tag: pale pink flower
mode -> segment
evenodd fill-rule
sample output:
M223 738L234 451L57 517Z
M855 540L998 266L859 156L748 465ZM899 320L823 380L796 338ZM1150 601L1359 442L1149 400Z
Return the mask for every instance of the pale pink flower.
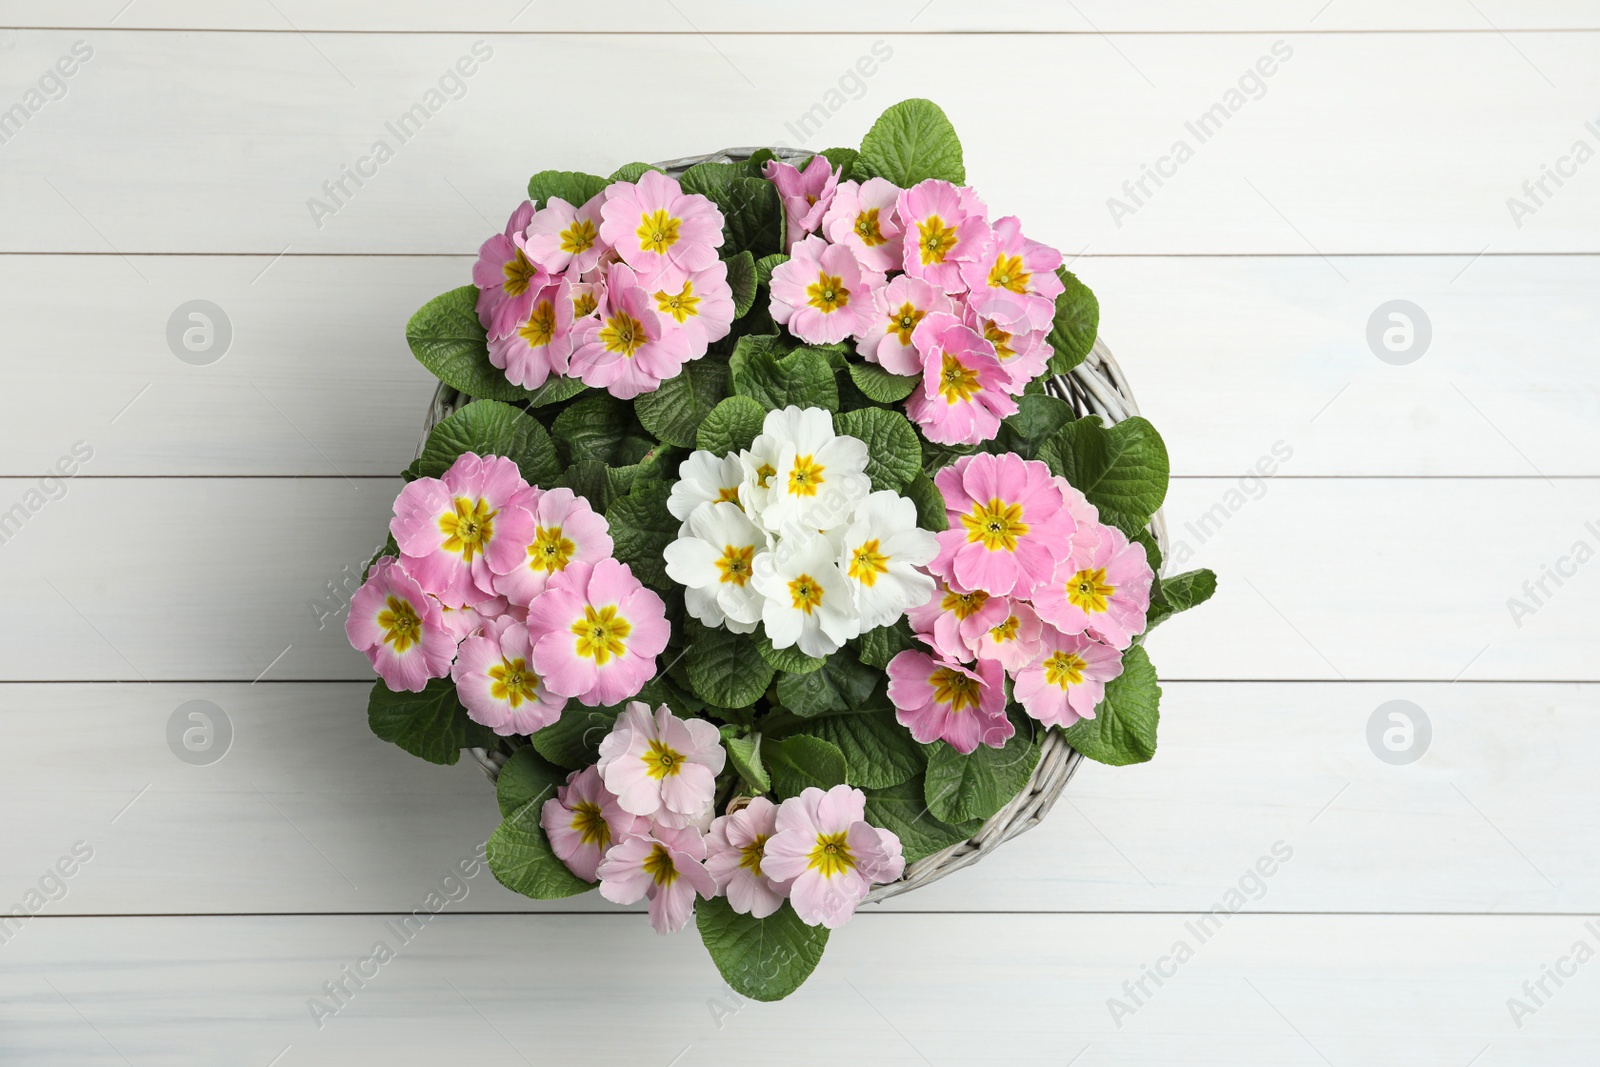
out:
M1071 541L1071 550L1091 555L1100 541L1104 527L1099 521L1098 510L1085 496L1064 478L1057 476L1053 480L1061 492L1066 509L1073 519L1076 528Z
M390 528L411 575L429 592L451 607L480 603L495 596L494 576L506 573L522 560L522 548L532 536L533 517L515 498L529 488L512 459L468 453L459 456L441 478L421 477L407 484L396 499Z
M1054 350L1045 340L1048 331L1028 331L1022 326L1008 325L976 313L968 303L962 307L962 321L992 345L1002 366L1018 390L1024 389L1026 385L1043 374Z
M696 816L713 800L715 776L725 767L726 755L716 726L700 718L678 719L665 703L653 712L644 702L630 702L600 745L598 767L608 789L617 796L622 809L641 816L654 816L664 811L682 816Z
M565 279L553 280L535 293L526 315L503 336L489 339L489 362L503 370L508 381L523 388L533 389L542 386L552 374L561 375L567 371L573 340L573 306L569 291L572 284Z
M780 909L789 892L790 883L773 880L762 866L765 845L776 831L777 805L765 797L756 797L744 808L731 814L719 817L712 823L708 834L706 867L715 879L720 893L725 894L734 911L757 918L767 917Z
M458 643L478 630L488 620L506 613L508 605L504 597L497 596L474 605L464 605L460 607L451 607L433 598L440 608L442 625Z
M550 283L550 275L528 258L522 247L523 233L533 214L532 203L524 200L512 214L503 233L491 236L482 244L473 272L473 281L480 291L476 305L478 315L491 338L504 336L526 318L536 293Z
M1153 575L1143 545L1131 541L1116 527L1101 525L1094 543L1074 544L1071 551L1058 563L1052 579L1034 589L1034 605L1041 618L1067 635L1088 631L1118 650L1129 648L1133 638L1144 631Z
M495 589L512 603L523 606L530 604L545 588L550 578L573 563L594 564L611 556L613 545L606 519L594 511L587 500L564 487L546 491L531 486L511 501L532 514L533 520L519 564L494 578Z
M439 606L407 572L401 561L392 556L383 556L373 564L363 585L353 595L345 626L348 639L357 650L364 653L390 690L420 692L430 679L448 676L457 642L441 621Z
M957 294L967 290L961 266L981 260L992 238L982 201L968 191L941 180L929 179L899 194L897 210L903 234L903 266L908 275L926 280L946 293Z
M903 375L921 375L924 371L923 353L913 343L913 333L929 313L955 314L956 306L951 298L925 281L901 274L872 291L872 310L865 329L858 334L857 351L868 361L878 363L891 373Z
M811 786L781 804L775 817L775 832L765 843L762 866L767 878L791 883L789 895L796 914L804 923L835 929L849 920L874 883L890 883L902 876L904 865L901 843L894 833L873 826L865 821L863 792L842 784L825 791Z
M616 704L635 695L656 672L656 656L665 648L670 631L661 597L639 584L627 566L609 558L593 565L575 562L549 578L545 591L528 606L528 625L533 641L533 664L548 689L556 695L574 697L587 706Z
M707 849L701 834L692 827L677 829L655 826L648 835L630 837L613 846L598 866L599 892L607 899L620 904L630 904L648 896L648 911L652 927L660 934L675 932L687 924L692 915L696 893L708 900L716 895L716 882L703 863Z
M531 733L555 722L566 703L566 698L550 694L531 665L529 633L525 625L506 615L485 622L477 635L467 637L460 645L452 672L459 698L473 720L504 736Z
M964 590L936 580L935 592L929 600L907 612L907 618L915 633L930 645L940 657L951 661L968 662L975 657L975 647L968 637L984 630L986 620L1000 621L994 610L987 607L992 595L982 590Z
M943 495L950 528L936 535L941 551L929 566L934 574L964 589L981 589L992 594L1026 597L1037 583L1053 574L1075 528L1048 466L1038 461L1026 461L1014 454L980 453L962 458L937 473L935 483Z
M848 181L840 183L822 224L822 230L831 242L848 246L866 269L882 273L903 269L902 233L895 211L901 190L884 178L872 178L863 183Z
M733 319L734 305L725 262L717 259L705 270L692 273L678 281L640 277L640 285L651 295L652 305L666 331L680 331L688 339L688 359L696 359L705 354L710 344L727 336Z
M774 269L770 285L771 297L769 309L774 321L789 328L796 338L815 344L834 343L866 330L872 319L872 287L883 284L881 275L864 271L848 247L830 244L812 235L792 247L791 258Z
M1045 725L1070 726L1082 718L1094 719L1096 706L1103 700L1106 683L1120 675L1123 669L1121 653L1085 634L1064 635L1047 625L1043 640L1043 655L1015 675L1014 696L1030 716Z
M1056 296L1064 291L1064 285L1056 273L1062 262L1060 251L1022 236L1018 219L1013 215L994 221L991 241L980 258L963 262L960 271L969 291L968 300L978 314L1009 324L1015 332L1048 331L1053 323Z
M1000 749L1015 731L1005 713L1004 669L997 660L980 659L970 668L949 660L936 659L917 649L908 649L895 656L888 665L888 696L896 708L896 719L909 729L914 739L925 744L942 739L962 755L973 752L980 743Z
M766 161L762 174L776 186L783 206L785 218L786 250L790 250L804 238L820 229L825 215L834 199L841 171L832 167L821 153L812 156L803 172L790 164L775 159Z
M617 263L606 274L606 290L593 319L582 319L570 360L570 372L588 385L604 388L619 399L630 399L639 394L655 390L665 380L676 376L691 355L688 335L680 329L665 329L650 293L638 284L637 277L628 267Z
M553 275L568 271L578 275L593 269L607 246L600 238L601 208L606 196L602 191L580 206L574 206L558 196L549 198L545 207L534 214L527 226L524 244L525 253L530 260Z
M968 620L962 627L963 638L979 659L991 659L999 662L1012 675L1036 660L1041 650L1041 635L1044 625L1032 607L1023 600L1006 597L995 597L990 599L978 616Z
M644 173L637 183L615 182L605 188L600 235L630 267L644 275L653 275L661 285L682 281L685 276L708 269L718 258L717 250L723 243L723 216L713 202L698 194L685 194L677 181L653 169Z
M648 821L621 810L614 795L606 789L596 768L590 766L569 774L565 785L557 787L555 796L544 801L541 807L540 822L548 837L552 850L574 874L586 881L595 882L600 861L612 846L632 836L649 832Z
M1021 394L1023 386L1015 383L997 358L993 345L949 314L930 313L913 332L913 343L924 356L923 380L906 401L906 412L930 441L943 444L981 443L995 438L1001 420L1017 411L1015 396Z

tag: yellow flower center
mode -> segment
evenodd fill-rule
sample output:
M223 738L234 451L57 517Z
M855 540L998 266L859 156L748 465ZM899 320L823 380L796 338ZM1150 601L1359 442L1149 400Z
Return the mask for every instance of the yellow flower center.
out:
M720 488L715 502L728 502L739 504L738 490L737 486Z
M1106 611L1108 600L1115 592L1115 587L1106 582L1107 577L1104 568L1079 570L1065 583L1065 592L1069 603L1087 613L1098 613Z
M573 255L581 254L593 246L597 238L597 228L591 220L575 219L567 229L560 232L559 236L561 241L560 250Z
M681 220L669 215L665 209L659 209L654 212L643 214L636 234L640 241L642 250L662 254L678 241Z
M990 595L980 589L969 593L947 592L941 602L941 609L945 611L953 611L959 620L964 620L981 610Z
M897 310L892 311L888 317L888 330L895 335L901 345L910 345L912 334L919 323L927 314L926 310L919 309L907 301Z
M510 707L515 710L524 702L535 698L535 690L539 682L538 675L529 669L524 658L509 660L502 657L501 663L492 667L486 672L491 681L490 693L495 699L508 701Z
M1002 329L995 323L991 321L984 321L984 337L995 347L997 355L1000 359L1004 360L1014 355L1015 351L1009 344L1013 334Z
M879 223L879 208L866 208L859 214L854 225L854 231L867 247L874 247L887 243L887 238L882 235Z
M756 472L759 487L764 488L768 488L769 479L776 474L776 470L769 464L763 463L758 467Z
M979 683L955 668L938 667L929 678L929 684L933 687L936 702L948 705L951 713L959 713L969 708L978 708Z
M1047 658L1043 663L1047 683L1065 690L1071 686L1082 683L1087 662L1076 654L1065 651L1057 651Z
M742 546L727 545L721 558L715 561L720 572L719 583L732 583L740 587L745 586L750 577L754 546Z
M957 232L955 228L946 226L938 215L930 215L918 224L919 232L918 247L922 265L942 264L948 254L957 245Z
M825 482L823 475L825 467L814 462L813 455L797 456L790 472L788 482L788 493L792 496L816 497L817 487Z
M818 280L807 287L808 304L825 314L829 314L847 305L850 298L850 291L843 286L841 277L829 275L822 271L818 276Z
M580 801L571 810L570 828L578 832L581 844L598 846L602 853L610 847L611 837L609 826L603 817L600 806L591 802Z
M383 643L392 645L396 653L403 653L420 640L421 621L410 602L391 594L386 598L385 609L378 613L376 622L384 631Z
M764 846L769 834L757 834L751 843L741 848L740 853L739 867L750 872L757 877L762 875L761 863L764 857Z
M536 527L535 539L527 548L529 570L555 573L566 568L577 548L574 542L564 537L562 527L547 527Z
M463 560L470 563L476 554L484 549L493 537L493 519L499 512L491 509L485 500L459 497L454 500L454 509L439 516L438 525L445 538L441 548L448 553L460 553Z
M538 268L529 260L521 249L517 249L512 259L508 260L503 266L504 281L502 286L505 293L510 296L518 296L527 291Z
M998 257L988 277L989 288L1005 289L1018 294L1025 294L1031 274L1024 269L1020 256L1002 254Z
M647 340L643 324L624 311L618 311L609 318L599 334L605 351L619 353L631 359Z
M1017 616L1011 615L1003 622L991 628L990 635L998 643L1003 643L1017 639L1021 619Z
M626 618L618 616L616 606L608 605L599 609L586 605L584 618L573 623L569 631L576 636L575 651L578 656L592 659L597 666L603 666L613 658L623 655L626 648L624 639L631 634L631 625Z
M990 551L1015 552L1019 538L1029 533L1029 526L1022 521L1022 509L1019 503L1008 503L998 498L993 498L987 503L977 504L971 512L961 516L961 522L966 529L968 543L980 542Z
M697 307L701 299L693 294L692 282L686 279L680 293L669 293L661 290L654 294L659 311L672 317L680 324L690 317L698 316Z
M793 607L809 616L820 604L823 597L823 590L820 584L809 575L803 574L788 583Z
M847 843L848 831L842 831L832 834L818 834L815 845L808 855L808 869L819 871L824 878L829 878L855 868L856 864Z
M531 314L529 321L520 327L518 332L530 348L536 349L551 344L556 330L556 318L553 302L544 300L536 304Z
M597 307L597 300L590 292L580 292L574 296L572 301L574 318L583 318L593 313Z
M938 389L946 402L951 404L968 401L982 390L977 370L965 366L955 357L946 351L942 355Z
M651 876L657 886L671 886L679 876L671 857L665 846L657 843L643 861L642 870Z
M852 554L848 570L848 576L871 588L875 583L878 575L887 572L889 557L879 551L880 543L876 538L863 543Z
M648 750L641 758L646 766L647 774L652 778L658 780L679 774L686 760L683 754L665 745L657 740L651 740L648 744Z

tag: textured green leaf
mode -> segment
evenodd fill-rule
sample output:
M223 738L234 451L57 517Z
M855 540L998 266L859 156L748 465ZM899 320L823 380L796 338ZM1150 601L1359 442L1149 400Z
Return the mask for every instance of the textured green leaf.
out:
M880 176L905 190L930 177L960 185L966 183L962 148L952 124L937 105L925 99L908 99L892 106L881 116L865 136L852 172L857 179Z
M537 389L521 391L529 406L535 408L554 404L582 394L588 388L579 378L553 376Z
M1153 426L1140 416L1127 419L1107 429L1101 425L1099 416L1086 416L1064 426L1040 449L1039 458L1087 497L1098 508L1100 521L1116 525L1131 537L1145 527L1164 499L1169 481L1169 462L1165 445Z
M954 823L986 819L998 811L1027 785L1040 754L1039 746L1032 738L1028 724L1023 725L1000 750L980 744L972 754L962 755L941 740L928 746L928 762L925 780L925 795L932 815L944 821Z
M764 767L760 754L760 735L752 737L725 737L724 744L728 753L729 762L755 796L771 790L771 779Z
M608 182L604 178L580 172L547 170L536 173L530 179L528 186L528 195L537 210L545 207L550 197L559 197L574 207L581 207L593 197L603 192Z
M747 251L743 251L726 260L728 282L734 302L734 318L739 319L749 312L755 301L758 283L754 257Z
M425 443L419 468L421 475L435 477L442 475L459 456L467 452L503 456L515 462L524 478L533 484L548 484L558 477L562 469L556 450L547 432L539 422L522 410L497 401L478 400L463 407L435 426Z
M918 526L937 533L948 529L948 513L942 494L928 473L924 471L918 473L904 489L903 494L914 502L918 513Z
M833 417L836 433L858 438L867 444L869 457L866 469L874 490L901 491L921 470L922 452L916 432L908 420L898 412L875 408L865 408L839 414Z
M772 681L773 669L757 652L754 640L748 634L736 634L725 629L692 625L686 636L687 648L684 659L688 679L695 694L709 703L724 708L746 708L760 698Z
M1123 673L1107 684L1104 698L1097 707L1095 719L1083 719L1064 730L1065 740L1086 757L1102 763L1118 766L1145 762L1151 759L1156 751L1161 691L1154 668L1142 646L1134 645L1123 653Z
M914 375L897 375L891 373L878 364L852 361L847 365L852 381L865 397L877 403L894 403L905 399L914 391L920 379Z
M837 747L819 738L803 734L798 734L780 739L763 739L763 754L767 769L772 779L774 791L780 798L798 796L805 788L814 787L826 790L846 781L847 766L844 757Z
M839 181L851 180L856 162L860 154L857 150L848 148L828 148L819 153L824 156L832 166L841 170Z
M394 692L380 679L373 684L368 705L369 726L376 736L430 762L451 765L458 763L462 747L488 747L498 741L493 733L470 719L457 697L455 683L450 678L432 679L421 692Z
M555 722L529 735L530 742L539 755L554 765L571 770L580 769L597 761L599 744L612 728L620 708L591 708L569 700L567 705Z
M1217 581L1215 573L1208 569L1201 569L1159 579L1158 588L1154 590L1147 619L1147 630L1175 614L1189 609L1207 601L1215 593Z
M571 489L575 494L584 498L595 512L603 514L614 498L606 465L598 461L582 461L569 466L551 486Z
M674 586L666 574L663 553L666 546L676 538L680 522L668 511L669 486L661 481L635 487L627 496L614 500L605 512L614 544L614 556L631 567L632 573L642 582L664 591Z
M697 431L697 448L723 456L748 448L755 437L760 434L767 411L758 401L746 396L733 396L720 401L708 415Z
M1002 421L1001 428L995 439L987 445L988 450L997 454L1012 452L1028 460L1037 459L1039 451L1062 427L1075 418L1070 405L1056 397L1042 394L1026 394L1018 399L1018 411Z
M502 816L507 817L532 800L542 804L556 795L556 789L566 783L568 771L549 762L530 746L523 746L515 751L503 766L496 780L496 796Z
M635 461L651 443L637 433L630 404L603 392L597 392L568 406L552 421L550 433L565 464L596 461L610 465L621 465Z
M772 273L775 268L788 260L790 256L780 253L760 257L755 261L756 273L756 279L759 285L769 285Z
M836 411L839 404L839 396L833 370L824 354L807 349L800 349L783 356L775 355L771 342L745 337L740 339L730 360L735 393L753 398L769 410L780 410L788 406L815 407Z
M923 469L931 478L940 470L953 463L961 457L974 454L978 449L976 445L958 444L948 445L929 442L924 439L922 443L923 461Z
M763 178L749 176L743 165L706 162L691 167L679 181L685 192L704 196L715 204L722 213L724 238L720 251L725 256L747 251L760 256L780 250L783 213L776 187Z
M807 718L841 712L861 710L873 699L875 687L885 678L882 671L863 664L849 648L843 648L826 658L820 670L799 674L784 674L779 677L776 696L782 705L795 714Z
M552 851L547 837L538 820L543 801L531 800L504 819L487 841L486 855L489 865L497 880L511 890L534 899L556 899L575 895L593 888L593 884L577 878Z
M1097 299L1092 292L1070 272L1063 267L1056 272L1067 288L1056 298L1055 318L1047 339L1053 350L1048 366L1049 373L1063 375L1081 362L1092 348L1098 332L1099 308Z
M916 645L909 623L903 617L895 623L869 630L862 634L859 640L860 659L862 663L880 670L886 669L889 663L898 653Z
M696 921L702 940L724 980L739 995L762 1002L778 1001L796 991L820 962L830 931L824 926L810 926L802 922L787 901L776 913L761 919L735 912L725 897L720 897L696 904Z
M728 366L709 357L686 363L677 377L664 381L657 390L640 394L633 402L640 423L660 440L669 444L687 448L695 447L699 428L719 402L727 397L730 385Z
M661 172L659 168L647 163L633 162L620 167L609 177L609 182L616 182L620 181L636 183L646 171L654 171Z
M471 284L447 292L428 302L411 317L406 328L406 339L416 359L443 382L472 397L510 401L526 398L530 393L506 380L503 370L490 363L486 332L476 313L478 289Z
M942 822L930 812L925 797L925 778L920 773L899 784L885 788L866 790L865 818L871 825L892 831L900 838L905 861L909 864L972 837L982 826L982 819L953 824Z
M825 659L810 656L800 651L797 645L781 649L775 649L764 632L758 632L753 635L758 650L762 658L777 670L795 674L805 674L819 669L824 665Z
M849 784L863 788L885 788L899 784L922 772L926 764L923 746L915 741L907 728L899 723L892 708L882 707L855 714L831 715L808 722L806 729L812 734L831 743L841 751L846 761L846 779Z

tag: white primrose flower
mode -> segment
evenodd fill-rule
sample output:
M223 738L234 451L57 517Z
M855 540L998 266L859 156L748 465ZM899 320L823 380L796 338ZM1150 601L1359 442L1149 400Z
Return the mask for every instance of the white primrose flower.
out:
M835 433L831 416L825 409L791 407L769 413L744 462L747 479L740 496L756 520L770 532L781 532L792 523L807 529L831 530L848 524L857 505L870 493L870 481L864 472L869 456L866 444L858 439Z
M763 598L762 617L767 638L779 649L797 645L807 655L821 657L837 651L845 641L860 634L860 618L850 586L838 565L839 551L829 538L819 533L807 533L791 528L772 550L757 557L753 583Z
M914 503L892 491L873 491L857 508L854 521L843 534L839 566L853 590L860 614L859 627L863 631L895 622L910 608L921 606L933 595L935 584L932 578L917 569L933 561L940 549L934 533L917 527L917 515Z
M679 466L679 480L671 488L668 505L671 515L685 523L700 503L730 501L737 505L739 501L739 489L744 477L744 470L737 455L719 457L710 452L696 450Z
M737 503L722 501L703 501L690 512L678 539L666 546L664 554L668 576L685 587L685 608L704 624L711 627L724 626L736 633L752 632L763 614L763 598L752 582L756 559L767 555L767 535L753 525Z

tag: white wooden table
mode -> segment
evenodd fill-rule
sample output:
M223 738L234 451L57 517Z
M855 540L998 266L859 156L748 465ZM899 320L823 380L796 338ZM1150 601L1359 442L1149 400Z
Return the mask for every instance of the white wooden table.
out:
M1600 6L1575 0L1248 0L975 4L905 0L847 8L693 0L387 2L311 0L4 0L0 19L0 111L22 102L27 118L0 125L0 338L6 397L0 444L0 560L5 616L0 653L0 905L39 913L0 927L0 1062L23 1064L1053 1064L1593 1064L1600 1055L1600 962L1576 962L1600 947L1600 656L1600 418L1600 162L1573 158L1575 141L1600 150ZM799 994L770 1007L729 997L694 935L654 938L641 917L590 898L541 907L478 877L445 880L498 821L490 789L475 768L427 766L370 736L363 714L370 673L329 613L379 536L432 386L400 334L414 307L459 283L536 168L590 169L741 144L853 145L884 106L913 94L939 99L964 137L970 176L991 203L1066 248L1102 303L1102 328L1175 458L1168 518L1188 560L1223 576L1217 600L1152 638L1166 690L1159 756L1143 768L1084 767L1048 823L975 868L858 917ZM437 890L441 912L319 1027L309 1006ZM196 699L224 710L233 738L221 762L190 766L168 748L168 720ZM173 354L168 318L193 299L220 306L233 332L225 356L200 366ZM1385 763L1368 743L1368 719L1392 699L1422 708L1432 737L1415 763ZM1414 363L1381 361L1368 342L1369 317L1392 299L1422 308L1432 340ZM403 145L387 130L466 56L477 57ZM334 202L323 189L384 139L395 153ZM66 456L74 477L41 481Z

